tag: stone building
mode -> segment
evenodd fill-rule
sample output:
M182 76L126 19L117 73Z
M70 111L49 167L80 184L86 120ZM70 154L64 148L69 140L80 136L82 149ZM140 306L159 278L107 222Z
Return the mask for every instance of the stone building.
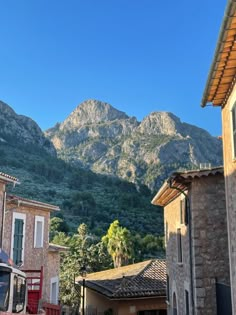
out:
M6 185L10 183L16 184L20 182L16 178L0 172L0 213L1 247L21 270L25 271L30 281L28 288L28 302L31 296L36 299L36 291L39 291L37 298L58 305L59 283L60 252L67 248L49 243L49 227L50 213L53 211L59 211L58 207L53 205L12 195L6 194ZM34 309L37 311L37 304ZM38 285L41 280L41 286Z
M233 314L236 314L236 86L235 82L236 68L236 0L228 0L226 9L217 44L212 64L205 89L202 102L202 108L207 105L220 106L222 115L222 131L223 147L224 167L227 215L228 227L228 236L230 269L231 282L232 308Z
M214 315L219 314L219 304L217 310L217 286L229 286L229 265L227 247L227 230L223 168L208 169L193 171L189 171L174 173L162 186L152 201L153 204L163 206L164 210L165 237L166 251L167 282L168 290L167 296L168 310L168 314L175 314L186 315L190 314L201 315L205 314Z

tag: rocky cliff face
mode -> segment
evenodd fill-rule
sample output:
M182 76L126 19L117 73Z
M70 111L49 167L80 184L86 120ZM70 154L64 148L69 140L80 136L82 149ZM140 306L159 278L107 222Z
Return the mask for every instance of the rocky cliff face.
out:
M168 176L170 172L182 168L198 168L200 163L210 163L213 165L218 165L222 164L222 151L221 142L204 130L194 126L181 122L179 118L172 114L167 112L154 112L149 115L140 123L136 118L127 116L126 114L115 109L109 104L93 100L89 100L79 105L64 122L46 131L45 135L52 141L60 157L72 163L81 165L94 171L100 173L113 174L133 182L139 182L147 184L151 188L156 188Z
M6 142L15 145L22 145L20 144L29 145L34 145L45 150L51 154L56 156L56 151L53 145L44 135L42 131L36 123L32 119L25 116L17 115L12 108L3 102L0 101L0 140L2 143Z

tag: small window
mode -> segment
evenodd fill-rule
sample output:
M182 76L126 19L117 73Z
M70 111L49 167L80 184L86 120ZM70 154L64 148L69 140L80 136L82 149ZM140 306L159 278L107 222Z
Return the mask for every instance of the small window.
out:
M185 219L186 205L186 199L184 198L185 199L181 199L180 202L180 224L184 224L185 223Z
M38 216L36 216L35 219L35 230L34 247L37 248L42 248L43 246L44 227L44 217Z
M178 315L177 302L176 295L177 294L173 293L173 309L172 314L174 315Z
M51 278L51 282L50 295L50 303L54 304L58 304L58 292L59 284L58 277L53 277L55 278Z
M165 245L167 246L168 239L169 235L168 227L168 223L166 220L165 229Z
M185 292L185 315L189 315L190 314L189 305L189 293L186 289Z
M179 227L177 230L177 255L178 263L182 263L182 243L181 230Z
M169 303L170 299L169 284L169 276L167 273L166 277L167 281L166 292L166 299Z
M233 157L235 160L236 156L236 102L233 107L231 112L232 114L232 127L233 143Z

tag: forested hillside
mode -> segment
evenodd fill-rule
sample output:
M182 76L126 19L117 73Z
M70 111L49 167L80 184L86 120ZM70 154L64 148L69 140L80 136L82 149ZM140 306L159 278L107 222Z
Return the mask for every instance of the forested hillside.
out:
M87 224L91 232L99 236L103 235L112 221L118 218L122 225L131 230L139 233L143 235L149 234L162 235L163 228L162 217L162 210L155 207L150 204L152 196L147 186L141 185L137 188L134 184L121 180L115 177L95 174L93 172L77 167L73 167L61 160L49 154L43 149L36 146L20 143L11 138L11 141L0 141L0 170L16 177L20 180L21 184L14 187L10 187L11 193L18 194L22 196L55 204L60 206L61 212L69 226L71 231L75 231L79 224L83 222ZM152 223L155 219L155 225Z

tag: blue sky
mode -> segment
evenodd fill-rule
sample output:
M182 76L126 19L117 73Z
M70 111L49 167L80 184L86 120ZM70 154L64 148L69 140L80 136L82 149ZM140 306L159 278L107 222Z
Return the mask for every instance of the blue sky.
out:
M182 0L178 1L142 0L9 0L0 2L0 36L1 40L0 53L0 99L8 104L19 114L28 116L35 120L43 130L53 126L67 117L79 103L92 98L107 102L116 108L138 118L139 122L152 111L170 111L179 117L182 121L196 125L207 130L213 135L221 135L221 126L220 109L209 107L202 109L200 104L226 5L226 0Z

